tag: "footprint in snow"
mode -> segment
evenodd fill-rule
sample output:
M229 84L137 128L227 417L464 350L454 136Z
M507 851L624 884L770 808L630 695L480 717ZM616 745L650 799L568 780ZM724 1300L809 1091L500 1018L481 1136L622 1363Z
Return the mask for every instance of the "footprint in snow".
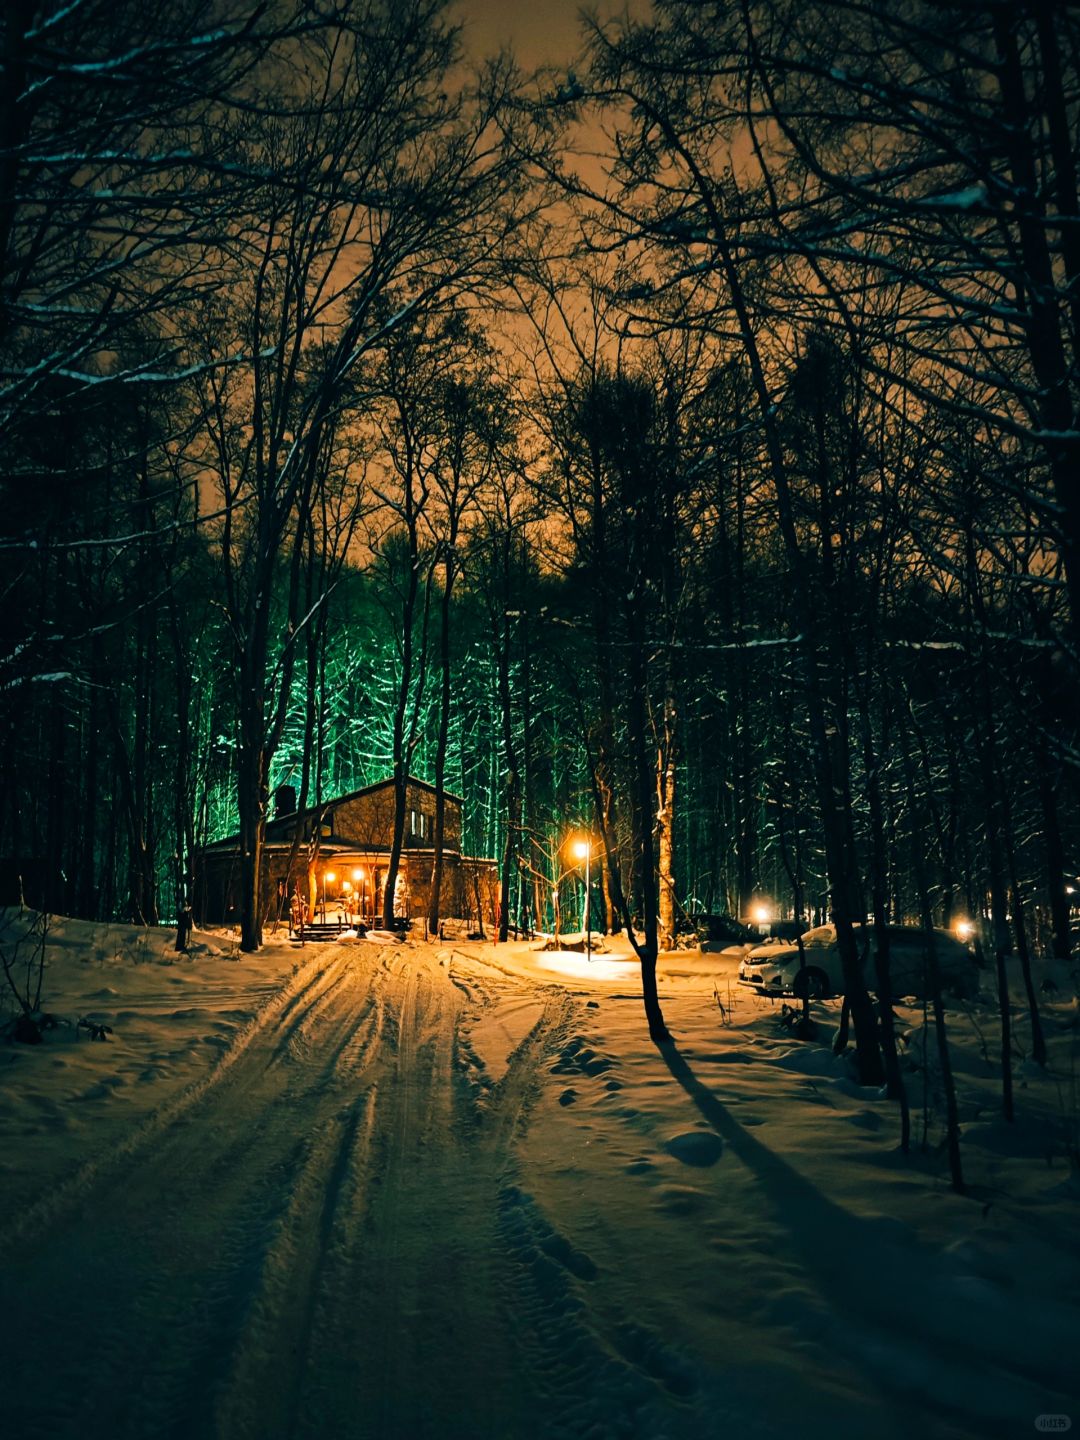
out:
M672 1394L683 1399L694 1396L699 1386L691 1364L677 1351L666 1344L654 1333L640 1325L630 1322L618 1327L614 1337L615 1346L624 1359L662 1384Z
M704 1168L714 1165L721 1158L723 1146L719 1137L711 1133L699 1131L693 1131L679 1135L668 1141L665 1148L672 1156L684 1164Z
M563 1236L553 1231L541 1237L539 1243L542 1251L579 1279L589 1281L594 1280L599 1273L596 1265L587 1254L578 1250Z
M502 1227L520 1262L529 1266L534 1278L549 1294L562 1292L558 1274L564 1270L582 1281L592 1281L599 1275L598 1267L587 1254L579 1250L563 1235L548 1224L533 1199L515 1186L507 1186L499 1196Z
M674 1216L694 1216L699 1214L709 1205L709 1200L705 1193L693 1186L669 1185L660 1189L653 1203L656 1208Z

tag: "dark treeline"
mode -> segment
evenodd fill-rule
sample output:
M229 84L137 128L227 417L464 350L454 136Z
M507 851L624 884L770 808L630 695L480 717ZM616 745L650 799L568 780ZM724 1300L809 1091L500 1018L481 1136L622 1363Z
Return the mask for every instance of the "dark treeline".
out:
M309 806L389 774L421 776L465 797L465 848L500 861L500 924L582 922L581 872L566 843L575 830L595 836L593 917L634 934L648 985L658 950L701 913L744 915L761 899L789 917L837 921L862 1076L880 1074L878 1025L859 977L854 922L978 923L987 959L1070 954L1070 887L1076 884L1079 251L1077 18L1064 7L1018 4L657 3L652 18L588 27L576 70L523 78L505 57L472 74L442 2L248 5L88 1L79 7L20 0L3 22L0 455L4 469L0 847L10 874L35 874L48 909L156 923L188 903L199 844L238 830L245 858L244 947L261 944L258 861L271 793L287 782Z

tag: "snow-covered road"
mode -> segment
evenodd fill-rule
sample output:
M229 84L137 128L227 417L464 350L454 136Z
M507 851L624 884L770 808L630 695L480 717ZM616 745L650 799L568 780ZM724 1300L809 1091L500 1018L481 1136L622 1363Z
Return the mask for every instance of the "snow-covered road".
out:
M0 1271L0 1313L5 1318L1 1433L19 1437L383 1437L383 1440L707 1439L913 1433L941 1438L1024 1434L1037 1414L1060 1404L1052 1348L1074 1311L1044 1312L1011 1372L981 1354L976 1315L997 1333L1013 1281L996 1283L982 1236L958 1256L948 1226L965 1228L968 1202L941 1196L945 1227L929 1247L899 1220L858 1217L843 1205L841 1166L892 1166L874 1108L823 1059L810 1089L819 1093L838 1152L830 1199L788 1163L800 1141L778 1125L784 1085L804 1096L807 1077L783 1049L728 1029L722 1041L707 988L690 976L677 1018L698 1029L698 1045L663 1059L644 1038L639 1004L616 960L575 978L487 947L336 945L314 953L239 1033L216 1066L30 1211ZM776 1134L786 1161L755 1138Z
M535 1089L537 1071L563 1037L571 1001L563 991L552 994L497 1085L483 1093L466 1081L455 1040L466 996L430 951L339 947L304 972L302 982L267 1014L235 1059L158 1133L102 1169L47 1230L4 1264L5 1369L18 1380L3 1398L8 1434L50 1436L508 1435L528 1433L533 1397L515 1362L497 1232L512 1136Z

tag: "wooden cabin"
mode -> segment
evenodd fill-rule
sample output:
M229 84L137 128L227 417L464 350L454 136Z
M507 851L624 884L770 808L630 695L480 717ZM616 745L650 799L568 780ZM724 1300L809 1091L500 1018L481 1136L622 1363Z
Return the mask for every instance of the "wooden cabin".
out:
M298 812L292 786L278 787L273 816L267 821L262 868L264 915L287 917L294 892L303 897L310 917L326 912L338 915L346 904L356 917L371 920L381 914L394 824L394 784L390 778ZM423 918L428 911L434 854L435 787L410 777L406 789L404 836L393 912L401 919ZM440 909L444 916L491 919L497 887L496 861L461 855L462 799L445 791L444 859ZM194 898L196 919L199 924L234 923L239 915L240 853L238 835L205 846L198 859Z

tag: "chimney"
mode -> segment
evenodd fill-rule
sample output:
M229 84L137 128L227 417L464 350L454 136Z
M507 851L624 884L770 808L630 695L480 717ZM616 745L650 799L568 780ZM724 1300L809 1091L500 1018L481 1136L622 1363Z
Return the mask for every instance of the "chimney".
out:
M296 792L294 786L285 784L278 787L275 792L275 819L296 813Z

